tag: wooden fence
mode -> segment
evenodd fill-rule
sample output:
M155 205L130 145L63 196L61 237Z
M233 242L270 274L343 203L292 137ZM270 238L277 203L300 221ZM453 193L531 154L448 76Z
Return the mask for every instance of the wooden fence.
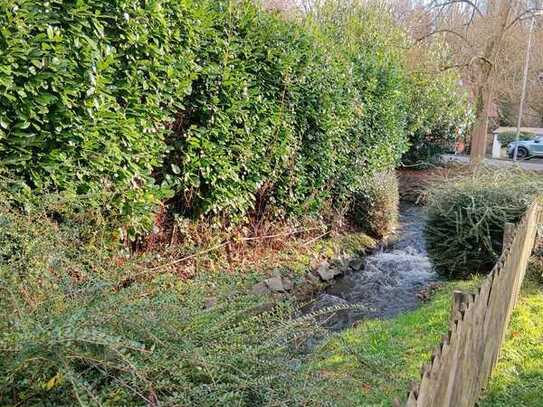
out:
M455 292L451 313L449 331L431 357L431 362L423 367L420 383L413 386L405 407L472 407L479 398L481 390L486 386L498 359L500 349L506 333L512 311L516 303L525 274L529 257L533 249L536 235L537 224L543 220L543 211L539 204L534 203L517 226L508 224L504 236L504 251L490 274L486 277L476 294Z

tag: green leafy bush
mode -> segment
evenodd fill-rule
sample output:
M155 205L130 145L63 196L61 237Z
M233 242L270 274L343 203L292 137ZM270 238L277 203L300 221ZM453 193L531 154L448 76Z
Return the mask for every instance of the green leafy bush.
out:
M196 19L191 17L190 1L143 2L132 0L73 2L51 1L0 1L0 140L1 165L35 191L60 190L91 196L104 190L112 192L112 211L136 226L150 227L150 218L142 219L165 194L155 184L151 175L154 168L160 165L165 148L163 138L175 113L182 107L184 97L190 93L191 80L197 69L192 46L198 27Z
M505 222L518 222L535 197L543 191L543 180L540 175L519 170L500 170L482 169L472 174L461 178L438 180L430 190L428 196L428 221L425 231L429 254L433 261L438 272L444 276L465 278L471 275L489 273L502 251L503 231Z
M0 169L8 172L18 186L18 198L35 196L50 191L82 196L93 207L107 196L106 214L127 224L129 235L151 229L155 205L169 197L172 210L188 217L216 217L224 223L245 221L259 207L259 216L293 216L318 213L322 208L343 209L372 174L394 168L408 147L407 129L435 129L437 121L448 129L454 125L455 115L443 115L455 102L450 81L411 80L406 70L405 53L399 45L408 42L390 17L369 7L355 6L349 13L335 14L316 22L312 18L290 19L266 12L250 1L218 0L165 0L158 2L127 0L75 2L0 1ZM422 108L412 108L414 95L420 95Z
M434 73L415 72L410 75L410 83L409 87L410 99L408 114L409 123L407 129L410 147L402 158L402 162L408 166L424 167L433 163L438 155L454 149L454 145L457 139L461 137L470 124L469 104L465 90L459 87L459 76L454 70Z
M377 16L367 11L363 25L360 18L350 18L341 29L285 20L261 11L251 6L237 7L225 14L219 1L210 11L215 16L206 36L206 44L199 54L207 63L193 83L193 91L186 101L187 110L181 117L180 131L168 139L172 149L164 169L164 180L177 192L178 204L188 215L219 214L235 219L243 218L257 203L277 215L294 215L315 213L324 206L338 207L346 203L365 177L376 171L393 167L406 147L404 132L404 84L401 55L388 44L390 33L380 32ZM348 36L348 46L338 46L336 36ZM397 29L394 36L402 37Z
M537 233L535 246L531 257L529 261L528 270L534 277L538 281L543 282L543 225L539 225ZM539 203L543 204L543 198Z
M381 238L391 233L398 224L399 212L399 195L397 175L393 172L378 174L367 183L362 192L356 193L350 210L350 218L366 232L376 237Z

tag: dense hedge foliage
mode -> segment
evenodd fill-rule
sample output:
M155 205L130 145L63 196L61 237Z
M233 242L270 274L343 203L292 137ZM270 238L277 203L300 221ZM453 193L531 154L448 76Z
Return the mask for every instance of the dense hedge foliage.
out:
M423 167L433 163L438 155L454 149L455 142L459 139L463 139L471 124L471 118L467 93L463 88L459 86L460 76L454 71L446 71L440 72L436 68L432 68L437 72L413 72L409 77L409 108L408 115L409 121L407 130L410 146L408 151L403 155L402 162L408 166ZM428 58L435 54L429 51L429 55L423 57Z
M376 16L368 16L364 26L355 19L347 25L353 39L348 50L336 46L333 35L309 23L305 26L284 20L250 7L242 8L226 13L218 12L208 35L203 58L207 63L193 84L193 91L187 102L188 111L180 118L182 131L167 139L174 148L168 159L165 176L182 200L182 207L192 214L211 213L242 217L261 199L260 208L272 203L270 209L281 214L314 213L325 204L339 205L345 202L360 184L363 177L381 168L389 168L397 162L406 146L403 130L405 119L402 62L397 52L386 46L387 37L376 29ZM373 42L368 43L365 38L371 31Z
M428 220L425 232L429 254L436 266L438 272L446 276L464 278L474 274L484 274L489 272L502 252L504 223L509 222L518 222L535 197L543 192L543 179L540 175L519 170L501 170L481 169L473 174L460 178L439 181L428 193Z
M153 208L167 197L174 197L172 208L186 216L214 215L224 220L240 221L252 213L280 216L317 213L320 208L342 208L373 173L394 167L408 147L408 134L426 134L438 124L449 129L453 124L442 115L457 101L449 81L428 83L411 78L405 67L405 37L387 16L363 7L324 21L288 19L265 12L248 1L165 0L149 2L126 0L76 2L24 0L0 0L0 168L17 181L18 190L40 193L51 190L84 196L89 203L101 202L108 195L106 211L138 231L151 227Z
M7 0L0 2L0 146L2 168L7 169L23 183L36 191L55 189L91 196L111 191L113 209L131 222L133 216L147 213L163 194L155 185L151 173L161 162L165 148L163 138L173 114L183 108L183 100L191 90L191 82L197 67L192 45L197 23L187 2L93 1L84 2Z

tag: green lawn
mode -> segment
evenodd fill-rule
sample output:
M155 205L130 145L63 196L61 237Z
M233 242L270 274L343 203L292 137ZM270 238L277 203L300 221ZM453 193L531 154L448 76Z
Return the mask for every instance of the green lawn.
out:
M411 382L420 378L420 367L429 360L432 351L439 343L447 328L453 289L464 289L468 290L476 285L476 281L462 282L452 281L445 284L430 301L414 311L399 315L396 319L367 321L339 334L318 349L310 367L327 378L323 391L327 394L334 397L336 406L369 406L390 405L393 399L397 397L403 400L406 396Z
M541 284L531 277L525 281L521 298L513 314L508 338L502 350L501 357L488 388L486 395L480 405L485 407L516 406L538 407L543 406L543 288Z
M326 378L322 391L334 399L334 406L389 406L395 397L404 401L411 382L419 380L421 366L429 360L432 351L438 344L442 335L446 332L453 289L470 289L477 285L477 281L463 282L452 281L445 284L430 302L411 312L403 314L394 319L369 321L339 334L323 345L315 354L310 369L319 373ZM481 406L488 407L524 406L543 407L543 286L533 278L527 278L522 291L522 296L512 318L508 339L504 345L501 357Z

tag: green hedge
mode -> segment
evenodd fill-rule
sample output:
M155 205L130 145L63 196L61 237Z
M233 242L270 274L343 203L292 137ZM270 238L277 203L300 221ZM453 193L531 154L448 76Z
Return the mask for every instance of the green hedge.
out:
M170 196L173 209L189 217L212 216L236 222L247 218L258 205L260 215L287 216L316 213L324 207L340 209L373 173L394 167L408 147L407 132L410 91L419 85L407 79L403 49L397 45L407 42L402 33L383 15L368 9L356 9L347 16L336 16L327 23L291 20L263 11L248 1L225 1L167 0L148 2L137 0L88 1L82 2L23 0L0 0L0 170L6 171L23 191L37 193L56 191L84 196L89 203L100 202L108 195L108 215L121 218L134 232L150 229L154 206Z
M165 151L164 136L175 113L183 108L183 100L191 91L191 83L197 68L192 44L198 25L188 2L92 1L83 2L10 0L0 2L0 141L1 167L8 170L27 186L38 192L54 189L92 196L106 191L112 194L111 206L130 223L138 221L141 214L148 213L163 194L155 184L151 175L154 168L160 165Z
M173 149L164 168L166 181L177 193L182 208L190 215L227 213L230 217L243 217L258 201L276 214L316 213L324 204L342 205L360 184L362 177L382 168L395 166L406 146L403 130L405 120L404 103L404 81L401 57L385 43L385 34L377 31L376 17L368 14L365 26L353 20L341 34L356 33L348 49L337 45L332 33L309 23L304 25L284 20L249 6L236 8L224 14L219 3L214 7L215 18L206 36L206 43L199 54L207 63L193 83L193 92L187 99L187 111L182 114L180 132L171 135L168 140ZM363 40L371 31L372 43Z
M469 129L472 117L470 113L467 93L459 84L460 78L457 72L450 70L439 72L437 63L433 62L436 72L412 72L409 77L409 97L408 124L407 131L410 145L409 149L402 158L402 162L408 166L424 167L433 164L437 156L442 153L453 150L455 142L459 137L463 137L465 132ZM439 56L430 49L425 58L435 57L439 61Z

